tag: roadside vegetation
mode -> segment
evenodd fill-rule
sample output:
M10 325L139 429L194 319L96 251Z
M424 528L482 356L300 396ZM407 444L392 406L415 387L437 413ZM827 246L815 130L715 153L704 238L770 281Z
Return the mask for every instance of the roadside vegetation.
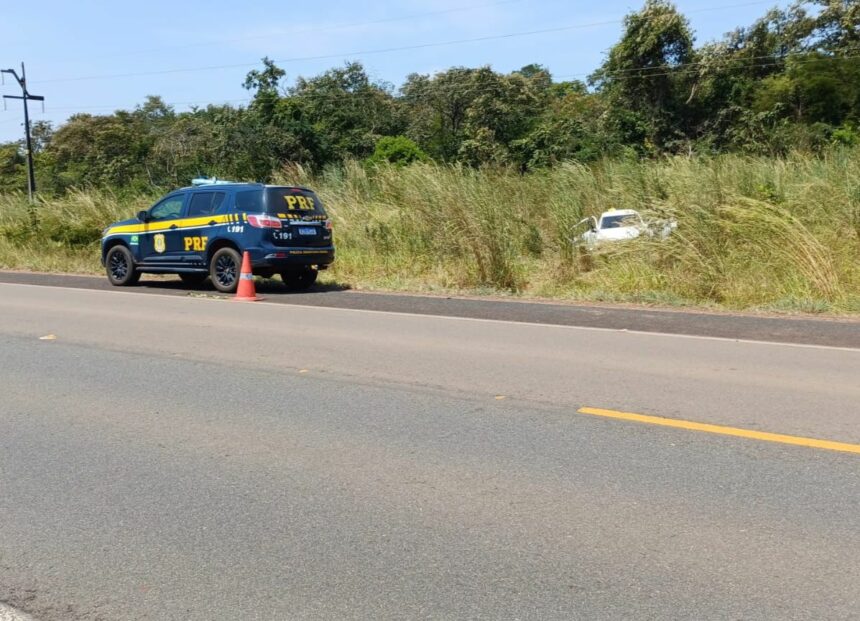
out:
M799 0L715 41L697 44L686 18L667 0L650 0L625 18L622 36L588 80L555 80L547 67L532 64L506 74L484 67L455 67L431 75L411 74L399 88L372 80L359 62L287 82L285 71L267 58L243 82L253 98L247 106L214 105L179 113L155 95L134 109L104 115L76 114L59 128L37 122L33 134L39 196L36 206L27 206L25 157L21 142L0 144L0 266L63 271L98 271L97 242L105 224L130 216L159 196L203 173L236 180L302 183L317 189L335 217L339 261L328 277L353 286L433 291L485 293L817 312L859 312L860 276L860 4L854 0ZM572 245L577 221L611 207L637 209L650 219L676 218L680 227L666 242L638 241L587 253Z
M505 169L476 169L464 166L416 162L407 166L382 165L370 168L356 161L315 176L296 166L283 170L277 181L309 185L317 190L334 220L339 260L323 281L364 288L533 296L573 299L810 312L860 312L860 149L844 149L814 158L801 154L780 158L733 155L691 158L677 157L654 161L609 159L588 165L570 163L524 175ZM144 209L157 196L145 194L120 196L106 191L73 192L29 206L23 194L0 196L0 266L52 271L99 272L98 243L103 226ZM676 218L679 230L665 241L639 240L587 252L571 243L579 220L612 207L639 209L648 219Z

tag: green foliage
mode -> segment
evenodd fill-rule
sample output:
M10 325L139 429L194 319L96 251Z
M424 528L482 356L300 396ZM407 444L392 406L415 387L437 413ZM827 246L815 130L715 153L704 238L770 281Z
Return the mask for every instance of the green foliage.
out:
M616 157L652 158L730 153L783 156L798 150L813 153L856 143L860 110L860 4L854 0L799 0L784 9L772 9L756 22L698 47L685 17L667 0L649 0L625 18L623 33L587 85L579 81L555 82L548 68L534 63L507 74L484 67L455 67L430 75L410 74L400 89L372 80L361 63L351 62L310 77L297 76L293 81L268 57L242 83L254 96L248 107L211 106L178 113L154 95L133 110L103 115L78 114L56 129L45 123L32 124L38 188L48 196L59 196L73 188L111 189L121 194L164 190L201 174L256 181L269 181L283 168L325 169L348 160L423 160L419 153L436 162L527 171ZM0 192L27 189L20 144L0 145ZM400 136L413 141L416 149L392 142Z
M782 158L729 155L694 158L676 157L650 161L618 158L585 165L570 162L524 174L507 169L417 162L405 167L381 165L371 171L355 161L314 174L297 165L276 175L276 182L307 184L317 190L333 220L339 255L331 277L354 286L546 296L569 298L825 312L856 312L860 307L860 150L842 149L818 158L799 153ZM122 196L100 191L73 191L58 199L42 199L31 210L23 193L0 195L0 267L29 267L34 269L100 271L96 242L104 225L129 216L153 201L153 195ZM638 208L648 220L677 219L678 229L666 242L645 239L606 247L581 255L571 241L581 218L602 213L609 206Z
M591 162L606 154L616 152L611 143L612 139L601 119L605 110L598 99L590 95L583 89L574 87L556 91L546 110L536 121L524 137L510 144L521 168L532 169L557 165L565 161Z
M44 122L32 124L33 148L40 197L35 208L26 202L26 164L21 142L0 144L0 265L62 270L97 270L96 246L102 226L134 213L154 197L201 174L252 181L294 181L316 187L334 215L339 254L335 277L361 285L501 292L613 300L655 301L817 311L860 309L860 153L860 4L855 0L799 0L698 48L686 18L667 0L649 0L625 18L623 33L589 82L555 82L547 67L532 63L508 74L485 68L454 67L431 75L410 74L400 89L372 80L360 63L350 63L288 83L286 72L267 57L243 82L254 98L247 107L211 106L178 113L154 95L135 108L104 115L78 114L56 129ZM667 243L637 242L581 255L569 242L578 221L609 206L637 208L651 218L675 217L680 227Z
M420 145L434 159L442 161L460 161L471 165L516 163L512 152L523 149L519 142L534 128L537 118L535 111L545 108L550 98L551 77L543 67L532 65L508 75L499 74L486 67L471 69L459 67L431 76L414 74L409 76L401 91L402 104L408 112L409 123L405 133Z
M372 82L361 64L353 62L331 70L311 79L299 78L294 88L290 89L290 98L301 110L321 144L323 163L351 158L364 158L372 153L376 142L383 136L399 134L402 127L397 116L396 105L389 85Z
M831 135L831 142L835 145L851 147L860 145L860 132L857 128L850 125L846 125L834 130Z
M669 147L674 141L688 137L690 124L689 109L685 104L690 94L689 72L684 67L694 60L693 37L687 21L672 4L664 0L647 0L643 9L625 17L625 31L620 42L611 48L606 63L591 78L592 82L605 92L610 101L609 114L624 117L637 116L644 130L647 143L659 149ZM634 136L626 132L624 138L629 144Z
M27 186L26 167L26 160L19 143L8 143L4 144L0 144L0 191L8 192L17 191L26 191Z
M367 160L368 165L377 165L383 163L388 163L401 166L410 164L416 162L422 162L428 160L427 156L415 142L404 136L392 136L379 139L376 144L372 155Z

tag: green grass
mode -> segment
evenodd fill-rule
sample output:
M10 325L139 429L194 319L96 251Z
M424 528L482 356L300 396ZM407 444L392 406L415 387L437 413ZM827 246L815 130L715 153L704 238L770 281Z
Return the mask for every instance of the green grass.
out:
M798 155L783 159L730 156L645 162L614 160L587 167L573 164L527 175L505 170L482 170L427 164L369 170L354 163L313 176L296 166L283 172L281 181L315 187L333 217L338 248L338 263L325 279L361 288L544 297L562 299L810 313L858 313L860 305L860 150L843 150L816 158ZM107 192L76 192L62 199L43 201L30 210L23 196L0 196L0 266L55 271L99 271L97 245L101 229L112 221L131 216L155 197L121 199ZM577 221L612 207L638 209L649 217L677 219L678 231L665 242L637 241L586 253L570 245Z

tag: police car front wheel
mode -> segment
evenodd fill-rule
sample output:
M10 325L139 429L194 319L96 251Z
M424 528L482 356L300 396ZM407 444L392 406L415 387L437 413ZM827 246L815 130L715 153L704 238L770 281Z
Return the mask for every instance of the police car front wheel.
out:
M213 254L210 263L210 275L213 286L219 291L226 293L233 293L237 289L241 267L241 258L238 252L232 248L226 247L220 249Z
M131 252L124 246L115 246L109 250L105 259L106 272L109 280L112 285L119 286L128 286L136 284L140 277L140 272L135 268L133 258Z

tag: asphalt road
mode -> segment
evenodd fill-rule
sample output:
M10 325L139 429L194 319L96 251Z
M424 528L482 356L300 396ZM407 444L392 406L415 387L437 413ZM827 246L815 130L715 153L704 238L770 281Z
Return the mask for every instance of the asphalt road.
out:
M555 302L374 293L354 291L330 286L319 286L308 292L289 292L276 280L259 283L257 289L269 303L381 311L437 316L489 319L506 321L686 335L860 348L860 321L853 319L814 318L806 316L770 316L632 307L589 305ZM93 290L118 290L109 284L105 277L0 271L0 283L24 284ZM208 284L190 289L176 277L144 276L139 286L121 289L131 293L220 298L230 297L218 293Z
M593 417L576 412L588 406L860 444L860 350L655 334L529 323L277 304L239 304L218 300L0 284L0 600L42 619L854 619L860 606L860 455Z

